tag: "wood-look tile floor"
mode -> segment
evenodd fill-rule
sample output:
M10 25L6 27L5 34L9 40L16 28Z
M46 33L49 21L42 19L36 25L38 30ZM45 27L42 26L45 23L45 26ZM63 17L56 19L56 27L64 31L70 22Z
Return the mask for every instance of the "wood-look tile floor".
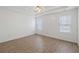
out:
M26 37L14 40L2 43L0 43L0 52L3 53L78 53L79 52L79 48L78 48L77 44L69 42L64 41L62 40L51 38L45 36L39 35L33 35Z

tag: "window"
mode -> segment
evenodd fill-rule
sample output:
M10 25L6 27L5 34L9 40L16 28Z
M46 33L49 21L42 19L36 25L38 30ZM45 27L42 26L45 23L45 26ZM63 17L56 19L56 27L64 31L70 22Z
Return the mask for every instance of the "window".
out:
M67 33L71 32L71 16L69 15L63 15L65 16L60 16L59 19L59 26L60 32L69 32Z

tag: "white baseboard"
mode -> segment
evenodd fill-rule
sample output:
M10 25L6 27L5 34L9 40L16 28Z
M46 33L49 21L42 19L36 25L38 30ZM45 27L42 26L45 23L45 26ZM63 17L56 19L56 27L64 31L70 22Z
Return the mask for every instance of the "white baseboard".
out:
M34 34L36 33L30 33L27 35L23 35L14 37L1 41L0 42L1 43L13 40L18 39L20 38L29 36Z
M38 33L36 34L47 36L53 38L58 38L58 39L70 42L77 43L76 41L73 41L60 38L61 37L54 36L47 34L42 33Z

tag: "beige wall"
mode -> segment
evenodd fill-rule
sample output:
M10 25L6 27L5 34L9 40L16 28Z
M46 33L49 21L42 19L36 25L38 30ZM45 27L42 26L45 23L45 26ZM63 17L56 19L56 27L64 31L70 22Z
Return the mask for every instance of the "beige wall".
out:
M25 8L27 9L22 9L26 7L1 7L0 7L0 42L3 42L14 39L21 37L27 36L35 33L35 18L34 13L31 7L27 7ZM59 12L55 13L54 11L54 13L48 12L52 14L49 14L37 17L36 20L37 20L41 19L43 22L42 28L43 26L42 30L37 30L37 29L36 27L36 32L43 35L47 35L48 36L57 38L62 39L73 42L78 42L79 44L79 36L78 39L77 38L77 33L79 35L79 30L78 32L79 28L78 26L78 31L77 29L77 21L75 17L73 17L72 22L73 27L72 28L72 34L70 34L60 33L58 30L58 16L64 14L68 13L73 14L76 16L77 11L75 10L71 10L73 11ZM79 26L79 22L78 24ZM79 12L78 13L79 15Z
M79 7L78 9L78 46L79 44Z
M68 41L72 42L76 42L76 44L78 39L77 38L77 10L75 9L73 10L63 11L61 12L53 13L40 16L39 15L36 19L38 23L40 19L41 20L43 21L42 26L42 30L38 30L37 28L37 33L44 35L46 35L52 37L57 38ZM71 28L71 33L60 33L59 30L58 25L59 27L58 21L58 17L61 15L66 15L64 14L68 14L72 15L72 18L71 23L72 21Z
M5 41L12 40L12 39L20 38L20 37L28 36L28 35L34 34L34 30L35 30L35 19L34 19L34 14L33 11L30 6L30 8L29 7L26 7L26 9L24 10L21 7L0 7L0 42L5 42ZM19 9L18 8L19 8ZM20 8L21 8L21 9ZM21 9L22 9L22 10ZM28 11L28 12L27 12Z

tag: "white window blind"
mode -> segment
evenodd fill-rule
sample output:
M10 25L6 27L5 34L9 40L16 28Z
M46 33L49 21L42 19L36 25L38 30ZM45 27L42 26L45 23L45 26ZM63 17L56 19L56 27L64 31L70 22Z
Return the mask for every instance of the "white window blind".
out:
M59 28L60 32L69 32L67 33L71 32L71 16L69 15L62 15L64 16L60 16L59 19Z

